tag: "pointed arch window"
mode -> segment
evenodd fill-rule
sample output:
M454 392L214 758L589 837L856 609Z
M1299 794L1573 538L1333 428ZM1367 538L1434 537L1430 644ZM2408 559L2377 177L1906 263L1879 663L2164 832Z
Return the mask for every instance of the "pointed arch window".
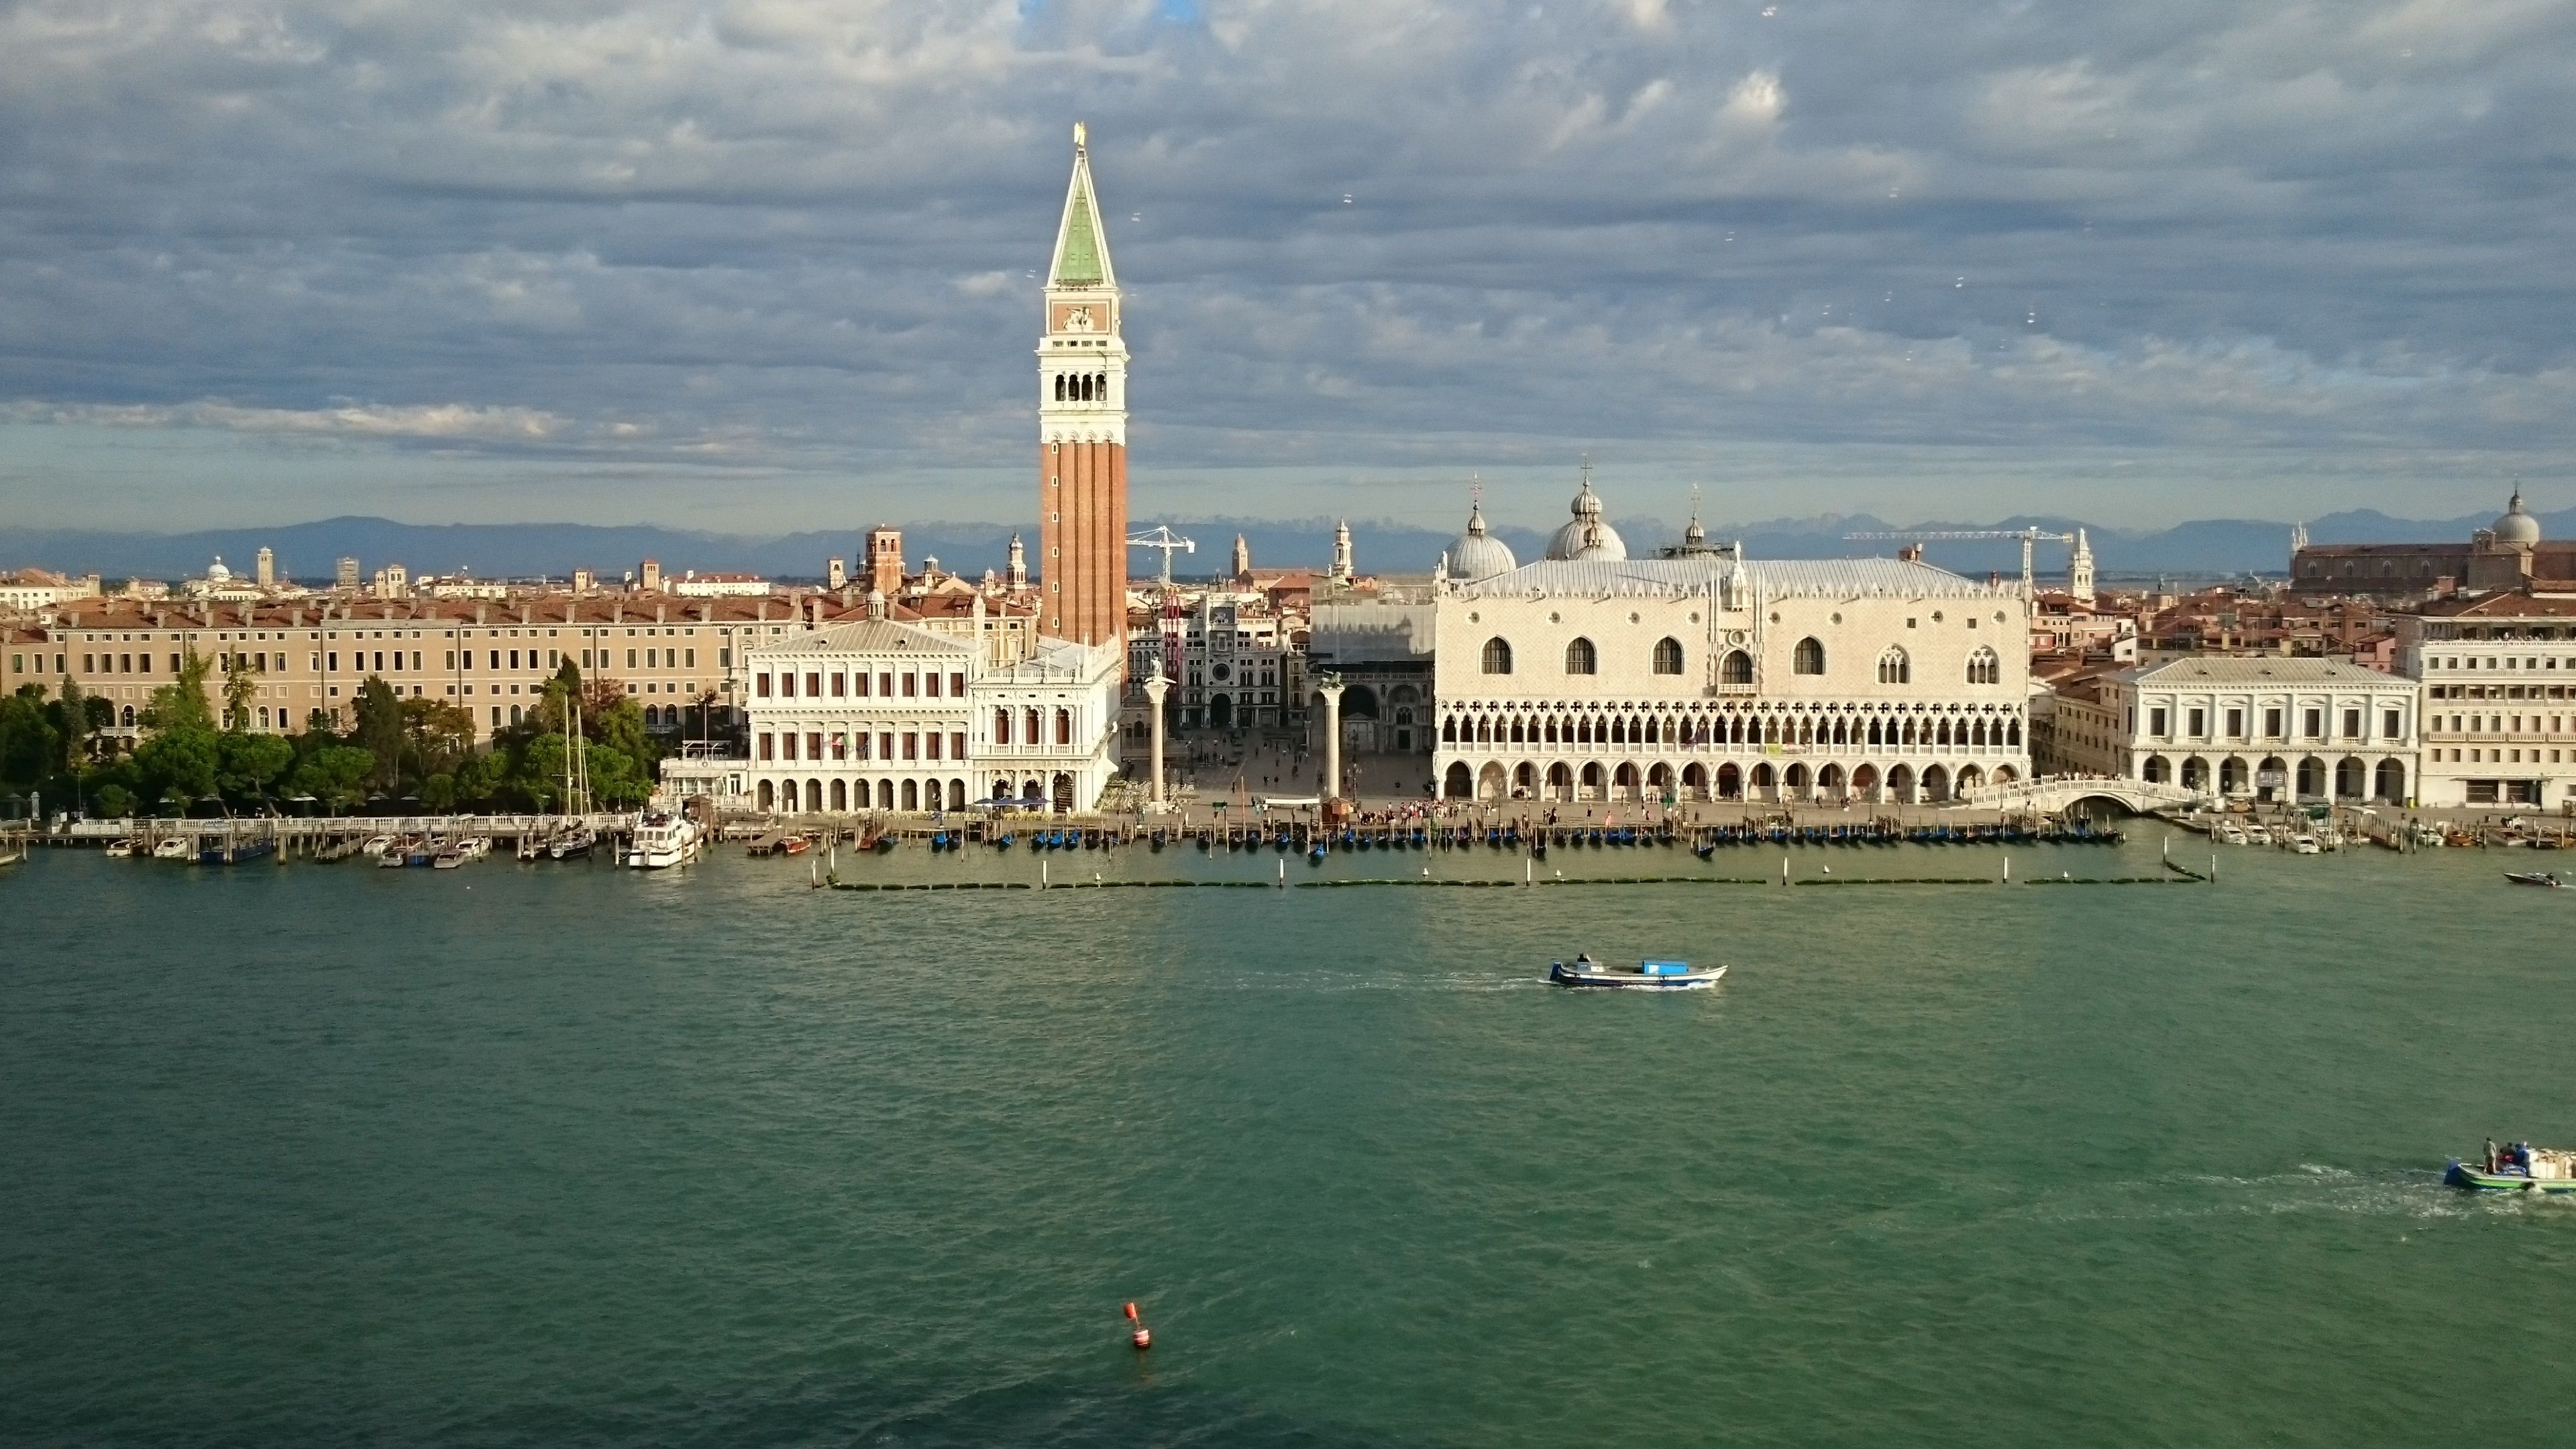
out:
M1487 640L1482 652L1482 673L1489 675L1510 675L1513 671L1512 649L1507 641L1498 636Z
M1657 642L1653 651L1652 669L1655 674L1677 676L1683 673L1684 660L1683 649L1677 639L1666 637Z
M1982 646L1970 655L1967 665L1967 683L1972 684L1996 684L2000 682L2000 659L1992 648Z
M1578 638L1568 644L1565 657L1565 672L1570 675L1591 675L1597 673L1597 652L1594 646L1588 639Z
M1879 657L1877 669L1877 681L1882 684L1910 684L1910 658L1901 647L1892 646Z
M1799 641L1793 652L1793 673L1800 675L1821 675L1825 673L1826 657L1824 647L1818 639L1811 636Z

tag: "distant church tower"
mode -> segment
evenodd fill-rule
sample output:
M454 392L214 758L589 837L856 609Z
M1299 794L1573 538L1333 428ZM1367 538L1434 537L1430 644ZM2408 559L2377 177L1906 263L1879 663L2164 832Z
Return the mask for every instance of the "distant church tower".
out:
M1347 520L1338 520L1335 532L1332 557L1327 577L1332 581L1347 583L1354 577L1354 564L1352 540Z
M1072 174L1044 291L1044 332L1038 350L1040 401L1041 635L1090 643L1124 643L1127 488L1125 444L1127 351L1120 336L1120 295L1092 184L1084 126L1075 125Z
M1238 533L1233 545L1231 560L1231 573L1233 581L1238 588L1249 588L1251 584L1252 567L1248 541L1244 534Z
M2069 593L2074 599L2089 604L2095 601L2096 595L2094 561L2085 529L2078 527L2070 561Z

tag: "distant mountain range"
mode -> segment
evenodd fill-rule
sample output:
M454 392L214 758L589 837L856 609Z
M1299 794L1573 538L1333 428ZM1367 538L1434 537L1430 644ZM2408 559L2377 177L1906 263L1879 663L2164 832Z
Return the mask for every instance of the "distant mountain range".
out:
M576 567L596 570L605 581L621 578L652 557L668 572L749 572L782 579L817 578L835 555L858 567L864 529L804 532L764 539L640 526L408 524L368 517L343 517L276 527L166 534L0 528L0 570L32 565L68 573L174 579L201 574L217 556L246 576L260 547L273 547L282 576L328 581L338 557L356 556L366 574L391 561L420 573L470 572L481 577L567 576ZM2086 524L2102 576L2279 574L2286 571L2289 523L2215 518L2149 531ZM2038 528L2071 534L2082 520L2056 516L1898 525L1864 514L1712 525L1712 540L1742 542L1748 557L1781 559L1883 555L1896 543L1844 541L1848 533ZM1245 535L1257 568L1323 567L1331 553L1332 519L1296 521L1215 518L1167 520L1199 548L1175 561L1175 573L1202 577L1223 570L1235 535ZM944 569L973 576L1005 565L1011 526L922 522L904 525L906 556L913 567L934 556ZM2464 540L2491 519L2484 513L2443 520L2408 520L2360 509L2307 521L2312 542L2349 543ZM1354 522L1356 560L1362 572L1428 572L1456 535L1409 524ZM1961 573L2018 572L2019 544L2009 540L1928 543L1929 559ZM1614 520L1637 557L1678 538L1679 527L1654 519ZM1495 530L1525 562L1543 553L1546 534L1507 526ZM2067 546L2041 542L2035 559L2042 574L2063 574ZM2538 515L2549 537L2576 537L2576 510ZM1131 567L1143 577L1159 560L1138 549Z

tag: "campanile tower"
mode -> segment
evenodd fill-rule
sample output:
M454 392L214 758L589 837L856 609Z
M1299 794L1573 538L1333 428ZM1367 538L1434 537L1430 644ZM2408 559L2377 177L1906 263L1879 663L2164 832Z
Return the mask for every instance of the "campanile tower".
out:
M1125 438L1127 353L1120 332L1120 298L1088 164L1085 127L1075 125L1072 176L1044 290L1044 332L1038 348L1040 405L1041 635L1093 644L1124 643L1127 503Z

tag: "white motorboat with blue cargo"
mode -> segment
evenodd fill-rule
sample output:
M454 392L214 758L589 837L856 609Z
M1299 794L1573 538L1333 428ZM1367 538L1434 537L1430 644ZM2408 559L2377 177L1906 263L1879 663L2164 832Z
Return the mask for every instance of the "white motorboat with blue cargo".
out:
M1644 990L1684 990L1711 987L1726 974L1724 965L1695 970L1688 962L1669 960L1643 960L1632 966L1599 963L1584 953L1570 962L1552 962L1547 980L1560 986Z

